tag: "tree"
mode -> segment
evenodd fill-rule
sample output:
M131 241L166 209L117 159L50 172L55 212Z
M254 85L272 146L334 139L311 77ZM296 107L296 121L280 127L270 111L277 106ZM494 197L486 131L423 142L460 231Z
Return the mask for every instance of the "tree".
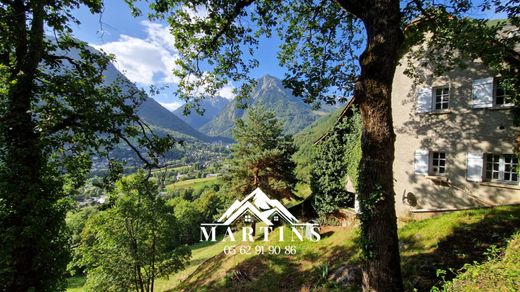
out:
M158 186L149 180L144 172L140 171L135 174L124 178L118 182L112 195L113 207L95 214L89 219L82 232L82 240L79 252L82 256L81 262L87 267L87 280L86 284L89 290L98 291L118 291L130 289L137 291L153 291L155 278L166 276L183 268L189 259L191 252L187 246L182 246L178 240L178 223L170 208L158 194Z
M69 25L79 22L72 15L72 9L85 5L93 13L102 13L102 0L86 1L77 0L65 1L3 0L0 4L0 235L0 290L13 291L53 291L63 289L65 268L68 261L67 238L64 219L68 206L65 199L68 193L82 184L91 167L91 156L95 154L110 159L110 154L116 144L126 142L149 167L159 164L159 154L170 148L173 142L169 137L161 138L150 133L149 129L135 114L136 107L146 98L142 91L136 89L125 80L119 80L111 84L105 84L103 74L110 61L110 57L96 52L85 43L73 38ZM116 169L116 164L110 163L110 169Z
M363 286L365 290L386 291L403 291L401 278L393 184L393 168L395 135L392 124L391 105L392 83L396 67L404 55L423 43L430 54L421 54L425 57L442 55L441 62L426 62L442 71L461 64L478 57L493 70L501 72L511 85L519 86L518 61L514 48L520 37L500 38L499 32L506 23L489 26L482 20L467 18L467 12L476 7L483 10L506 13L513 24L519 24L519 2L512 1L486 0L477 5L467 0L454 0L441 2L418 0L401 1L395 0L280 1L258 0L224 1L154 1L152 8L156 13L151 17L168 17L177 48L181 55L174 73L180 79L178 96L196 103L202 96L193 94L200 88L207 89L205 94L212 95L230 80L245 80L237 93L239 98L245 98L255 82L248 74L259 63L253 56L260 36L270 36L275 29L282 40L279 55L280 63L289 69L284 83L307 102L334 102L338 96L347 96L353 92L362 120L362 156L358 183L360 206L362 211L361 222L363 248L368 259L363 270Z
M348 193L345 187L348 178L353 184L357 184L358 176L358 168L361 157L361 124L359 112L354 109L354 114L341 120L341 122L337 123L332 130L330 135L321 141L315 148L312 159L310 186L315 199L315 205L316 209L320 215L324 215L332 213L342 207L351 206L354 202L354 195Z
M283 127L273 114L262 107L252 107L246 113L245 118L237 121L233 133L236 144L232 145L231 152L230 166L227 175L233 192L239 194L247 194L259 187L269 194L278 198L295 198L293 192L296 182L294 171L295 165L291 158L295 151L291 135L283 135Z

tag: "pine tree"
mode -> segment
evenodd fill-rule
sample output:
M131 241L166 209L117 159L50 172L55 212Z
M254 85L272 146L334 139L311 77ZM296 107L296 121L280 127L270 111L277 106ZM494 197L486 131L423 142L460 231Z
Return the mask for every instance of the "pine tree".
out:
M489 26L486 20L467 17L474 10L506 14L509 22L518 26L520 18L518 1L489 0L485 1L453 0L443 2L416 0L408 1L386 0L288 1L251 0L230 1L156 1L151 5L157 15L168 18L179 54L178 69L173 72L181 81L178 88L181 98L196 103L200 96L194 95L200 87L208 88L208 94L213 95L229 81L245 81L237 91L239 97L245 98L255 83L250 73L260 64L254 54L261 36L270 37L275 30L281 40L278 56L281 64L287 68L284 84L308 103L333 102L339 97L354 96L362 118L362 155L358 185L359 201L363 215L361 219L363 251L370 255L363 268L363 288L367 291L403 291L401 276L393 180L393 168L395 135L393 127L391 104L392 85L396 68L404 55L410 54L420 67L431 66L436 75L478 58L488 67L508 81L508 89L520 88L519 57L514 48L520 39L520 34L509 34L506 39L499 33L508 22ZM189 11L206 11L206 17ZM411 50L420 47L425 50Z
M276 118L274 114L261 107L255 107L249 109L243 119L238 120L233 131L233 137L237 143L231 147L232 155L230 166L227 178L233 191L239 194L246 194L259 187L270 196L277 198L295 198L293 191L297 181L294 173L295 165L291 158L296 150L293 144L292 136L283 134L283 126Z

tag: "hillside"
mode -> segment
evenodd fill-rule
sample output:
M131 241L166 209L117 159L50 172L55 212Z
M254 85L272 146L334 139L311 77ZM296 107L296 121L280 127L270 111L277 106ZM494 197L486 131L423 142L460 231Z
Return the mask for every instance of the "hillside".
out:
M358 236L357 227L324 227L321 231L323 238L318 243L306 242L291 242L297 249L297 255L225 255L221 252L223 247L222 242L208 246L194 245L193 258L188 269L167 279L158 280L157 287L160 291L180 290L187 291L274 291L281 290L298 291L316 288L338 291L345 291L341 279L350 278L350 283L355 287L359 287L360 281L359 269L360 253L355 241ZM520 206L454 212L429 219L405 223L399 230L404 283L406 292L416 288L420 291L427 291L442 280L437 274L437 269L452 269L456 271L466 263L485 261L487 252L493 246L504 249L508 240L520 224ZM513 272L518 270L518 262L510 264L514 269L502 273L508 277L508 282L502 286L511 287L520 281L520 274ZM251 244L252 248L269 245L260 240ZM474 287L475 280L466 280L465 287ZM510 251L505 260L515 259ZM519 244L517 239L510 244ZM452 273L446 279L454 278ZM456 291L469 291L458 288ZM276 245L277 241L269 244Z
M202 115L198 113L194 110L191 110L190 114L186 116L183 112L187 105L183 105L174 111L173 112L174 114L192 127L198 129L214 119L226 105L230 103L227 99L217 96L218 97L204 99L200 101L200 105L204 112Z
M314 143L324 134L332 129L343 109L343 106L330 113L323 116L313 123L294 135L294 144L298 147L298 151L293 156L294 161L297 163L296 172L298 178L307 182L310 169L310 164L312 157L312 151Z
M190 126L175 115L171 112L162 106L152 98L148 98L146 101L141 104L138 110L138 115L146 122L158 127L166 129L172 131L181 133L195 138L198 140L205 142L211 142L213 139L201 133Z
M257 85L251 94L248 102L248 106L262 106L269 110L273 111L277 117L284 123L285 132L289 134L293 134L298 132L319 118L329 107L320 112L313 111L310 105L306 104L299 98L292 95L291 91L283 87L281 80L269 75L266 75L259 79ZM216 117L210 122L201 127L200 131L210 136L220 136L231 137L231 131L236 120L247 114L247 110L237 109L235 100L226 105Z
M171 134L177 137L184 138L187 136L192 137L199 141L208 142L219 140L218 138L213 138L203 134L198 131L161 105L152 98L148 97L140 106L137 113L143 120L153 126L160 131L162 129ZM135 85L130 82L113 64L109 64L104 73L105 78L104 83L109 84L113 83L118 79L126 81L123 90L127 92L136 89ZM70 52L69 55L74 58L79 58L77 52ZM92 50L96 50L93 47Z
M400 222L399 235L403 280L406 291L428 291L434 286L451 285L454 289L448 291L515 291L520 281L518 254L520 215L520 205L453 212L439 215L429 219ZM348 285L355 291L359 290L361 253L356 243L359 235L359 228L351 225L346 227L332 226L322 226L320 232L323 238L317 242L301 241L278 242L279 228L272 233L270 242L262 241L263 234L257 234L257 240L251 243L238 243L237 250L268 250L269 246L294 246L297 253L292 255L280 254L276 255L267 253L256 255L256 253L227 255L223 253L223 247L233 245L227 241L195 243L191 247L193 256L185 269L166 278L157 279L155 287L157 291L305 291L313 290L324 291L350 291L344 285ZM78 276L69 279L68 291L83 291L85 277ZM455 278L453 284L445 282Z

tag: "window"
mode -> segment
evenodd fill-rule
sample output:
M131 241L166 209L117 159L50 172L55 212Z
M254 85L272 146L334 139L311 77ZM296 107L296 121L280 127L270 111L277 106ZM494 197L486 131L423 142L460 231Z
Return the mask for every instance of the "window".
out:
M515 155L509 154L486 154L486 179L492 181L496 181L512 183L518 183L518 176L517 172L518 164L518 159Z
M432 152L432 158L431 171L430 171L432 175L445 175L446 169L446 153L444 152Z
M415 151L414 166L414 173L420 175L444 176L446 173L446 162L447 156L446 152L435 151L431 151L427 149L420 149Z
M472 89L473 95L473 101L472 108L481 108L504 107L513 106L512 100L510 94L504 87L500 86L500 79L492 77L485 78L473 80L473 85Z
M499 84L499 80L498 79L495 83L495 96L494 100L495 106L508 106L513 105L511 97L508 93L506 89Z
M449 87L443 87L439 88L435 88L435 92L434 109L437 110L441 110L448 109L449 105L449 97L450 93L449 91Z
M251 221L252 223L252 218L250 214L246 214L244 217L244 222L250 223Z
M279 217L280 216L276 215L273 217L273 221L278 222L279 221Z

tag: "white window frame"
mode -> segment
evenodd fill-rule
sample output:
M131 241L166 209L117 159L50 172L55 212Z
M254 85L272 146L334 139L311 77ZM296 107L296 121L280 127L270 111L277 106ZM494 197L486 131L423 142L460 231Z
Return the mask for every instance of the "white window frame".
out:
M419 149L415 151L414 158L414 172L416 175L431 176L447 176L448 160L448 153L445 151L434 150L424 149ZM439 158L434 159L434 153L443 153L445 157L441 159L444 160L444 172L439 172L440 162ZM438 165L434 165L434 160L438 160Z
M507 103L505 102L507 98L511 99L511 96L507 94L507 90L505 88L501 88L499 85L500 80L499 79L495 79L494 85L493 96L493 106L496 107L509 107L514 106L514 104L511 100L508 102ZM504 101L504 103L499 104L497 103L497 99L498 97L502 97ZM499 96L496 92L500 89L502 89L504 93L504 95Z
M279 220L279 216L278 215L274 215L273 217L273 221L278 222Z
M506 155L511 157L512 160L516 159L517 161L516 165L518 165L518 160L514 154L507 154L487 153L485 156L485 178L487 181L503 183L512 184L520 184L520 179L515 171L516 171L513 162L511 162L511 170L507 172L510 176L508 180L505 179L506 171L506 164L509 164L505 161ZM491 165L491 174L492 175L488 176L488 172L490 171L489 166L489 161L488 163L490 157L498 157L498 170L496 171L493 169L493 165ZM492 174L497 173L498 178L494 178ZM514 175L516 175L516 180L512 180Z
M244 222L249 223L253 222L252 221L252 216L249 214L245 214L244 217Z
M435 87L433 88L432 103L432 110L436 112L449 110L450 108L450 98L451 92L450 87L446 85L447 86L441 86ZM441 108L437 108L438 103L442 107ZM440 101L438 102L436 98L440 97ZM440 95L438 95L438 91L440 91ZM445 103L446 107L444 108L443 104L444 105Z
M447 153L443 151L430 151L430 154L431 158L429 164L429 173L430 175L439 176L445 176L446 174L447 162ZM441 161L444 161L444 165L441 165ZM441 158L441 154L445 155L443 156L445 157ZM440 170L442 167L443 171L441 172ZM437 155L438 157L435 156Z

